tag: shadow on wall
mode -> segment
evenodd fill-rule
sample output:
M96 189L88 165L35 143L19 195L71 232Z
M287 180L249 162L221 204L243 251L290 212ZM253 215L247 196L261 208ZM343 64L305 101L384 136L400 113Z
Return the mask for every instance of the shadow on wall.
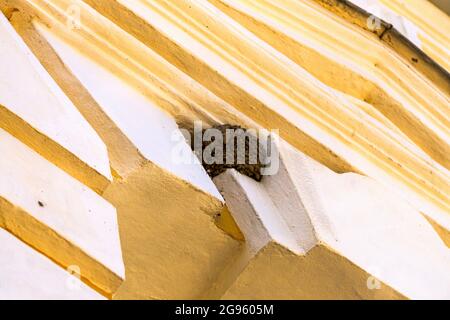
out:
M441 10L445 12L449 15L450 15L450 1L446 0L430 0L430 2L431 2L441 9Z

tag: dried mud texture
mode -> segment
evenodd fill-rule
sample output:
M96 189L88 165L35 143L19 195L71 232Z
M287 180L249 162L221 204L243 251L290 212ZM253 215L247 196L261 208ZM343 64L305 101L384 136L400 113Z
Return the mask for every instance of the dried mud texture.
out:
M234 125L225 124L212 126L211 128L203 129L200 136L198 131L196 138L192 128L187 129L190 135L190 141L192 149L201 161L203 166L211 178L219 175L228 169L235 169L239 172L259 182L262 178L261 169L266 166L267 152L267 146L261 144L257 136L253 135L244 128ZM223 140L223 146L222 163L213 163L203 156L205 148L215 141L213 136L210 141L204 141L205 133L208 129L217 129L222 134ZM238 147L239 139L245 139L245 158L238 163ZM227 146L232 144L233 148L234 160L227 163ZM195 139L202 142L201 146L201 150L196 150L194 143ZM227 134L227 130L232 130L236 133L233 135ZM211 154L212 157L216 157L214 150ZM256 149L250 147L256 145ZM220 155L216 156L220 159Z

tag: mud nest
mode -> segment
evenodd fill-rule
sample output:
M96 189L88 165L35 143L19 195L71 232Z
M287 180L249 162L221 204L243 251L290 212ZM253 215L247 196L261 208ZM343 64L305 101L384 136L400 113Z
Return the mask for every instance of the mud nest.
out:
M217 125L207 129L203 129L201 133L202 137L194 137L194 130L188 130L191 135L191 147L195 152L209 176L213 178L219 175L228 169L234 169L243 174L259 182L263 176L261 170L266 166L267 152L267 146L261 144L258 138L240 126L226 124L224 125ZM221 133L223 141L222 150L222 159L221 163L212 163L203 157L204 151L210 144L215 142L214 135L210 141L204 141L205 132L211 128L216 129ZM233 161L227 163L227 145L233 146ZM201 152L195 151L194 139L199 139L196 141L201 141ZM238 141L245 141L245 147L238 148ZM233 130L234 134L227 134L227 130ZM215 152L211 151L211 156L216 157ZM238 160L240 150L242 154ZM216 158L221 158L220 153Z

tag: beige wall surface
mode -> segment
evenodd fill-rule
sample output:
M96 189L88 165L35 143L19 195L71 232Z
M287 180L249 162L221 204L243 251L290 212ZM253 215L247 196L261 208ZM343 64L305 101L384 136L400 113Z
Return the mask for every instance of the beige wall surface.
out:
M426 0L351 0L309 0L0 0L0 298L52 299L450 299L450 75L450 17ZM248 164L213 168L201 162L182 132L199 123L205 128L246 128L265 135L272 129L270 170L264 167L262 179L251 179ZM434 1L438 5L450 8L450 1Z
M430 0L430 1L448 14L450 14L450 1L446 0Z

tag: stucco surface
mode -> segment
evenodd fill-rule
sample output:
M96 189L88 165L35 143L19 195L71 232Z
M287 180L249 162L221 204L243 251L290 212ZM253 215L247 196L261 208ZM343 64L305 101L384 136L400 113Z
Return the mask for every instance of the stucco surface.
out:
M2 252L14 258L0 261L0 297L94 299L450 299L449 256L450 230L449 37L444 31L450 22L448 15L426 0L382 0L358 1L325 0L279 1L256 0L0 0L0 239ZM231 170L211 179L180 133L182 128L191 128L197 120L205 127L273 130L276 170L258 182ZM70 278L67 268L80 268L80 280Z
M1 268L0 277L0 299L5 300L25 299L26 300L48 300L52 299L63 300L106 300L103 296L57 265L53 262L13 236L3 229L0 228L0 264Z

